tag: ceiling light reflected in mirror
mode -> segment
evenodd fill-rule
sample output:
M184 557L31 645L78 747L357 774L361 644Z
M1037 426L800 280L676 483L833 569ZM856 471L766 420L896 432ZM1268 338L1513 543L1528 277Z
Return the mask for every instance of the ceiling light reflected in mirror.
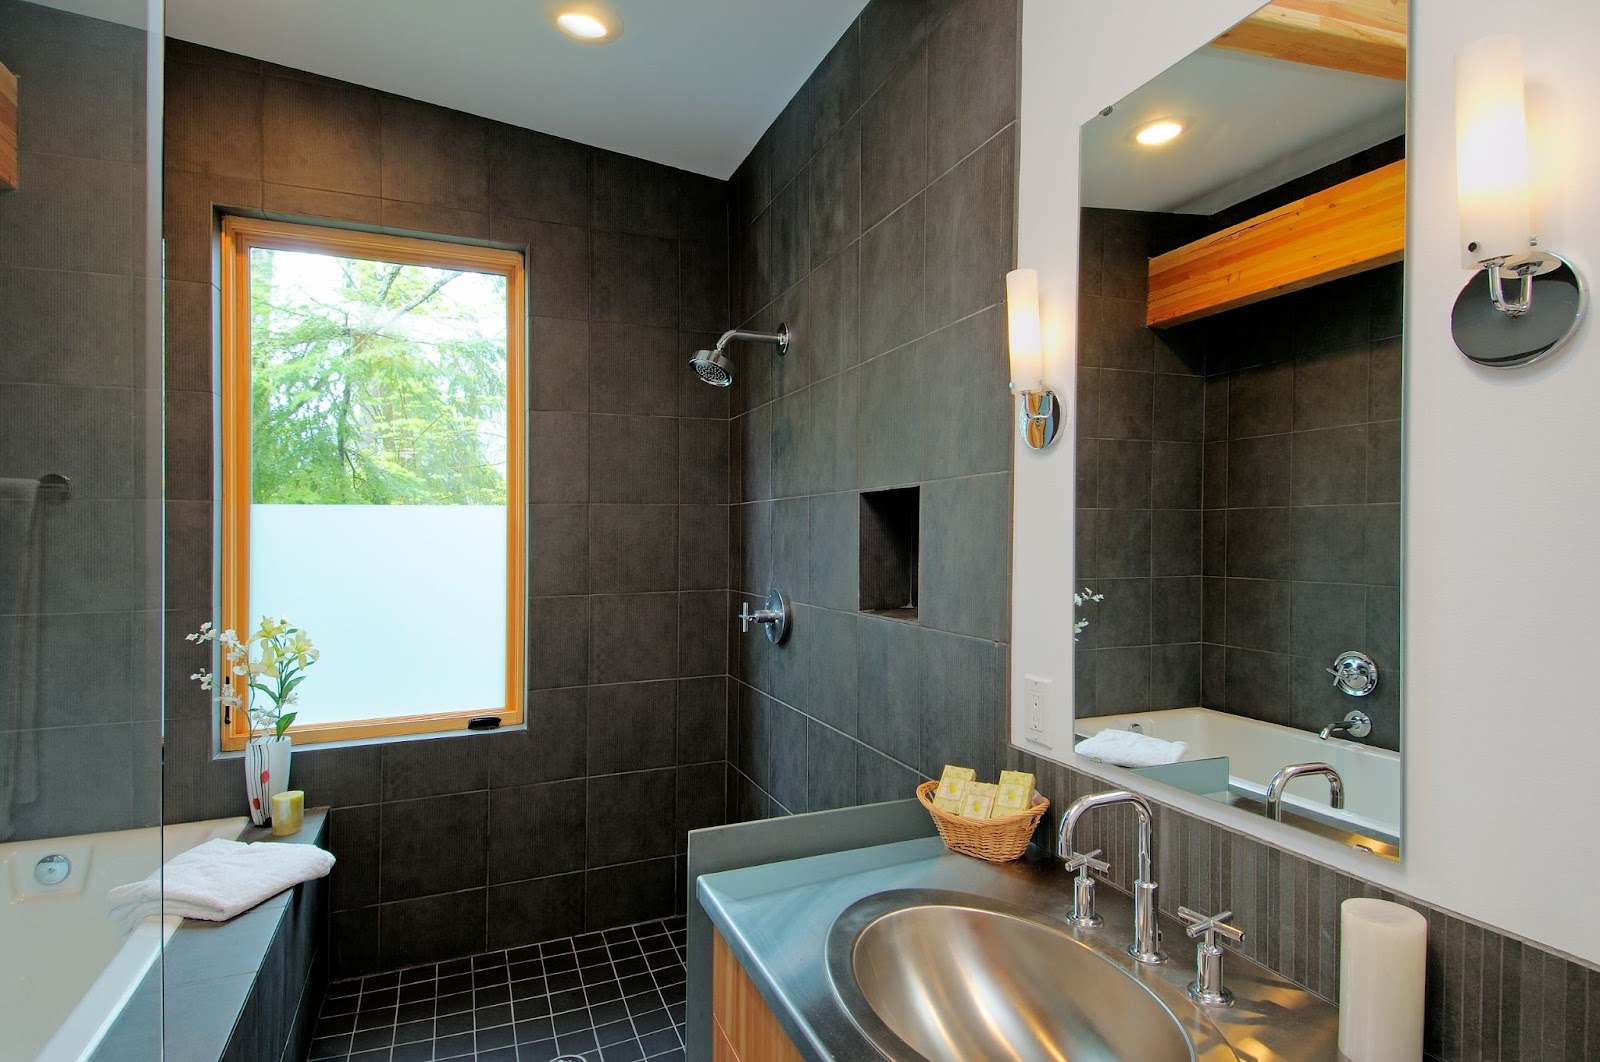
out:
M1184 130L1184 124L1172 119L1161 119L1147 124L1139 128L1135 134L1135 139L1139 144L1147 146L1156 146L1168 143L1178 137Z
M557 27L568 36L576 40L587 43L602 43L615 39L617 32L614 26L595 14L587 11L567 10L558 14L555 20Z

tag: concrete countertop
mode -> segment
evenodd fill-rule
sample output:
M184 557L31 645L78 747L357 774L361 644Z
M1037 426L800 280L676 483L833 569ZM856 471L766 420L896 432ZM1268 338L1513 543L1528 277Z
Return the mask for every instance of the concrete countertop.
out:
M966 893L1027 909L1063 932L1091 944L1111 961L1131 935L1131 900L1102 884L1098 907L1107 924L1096 930L1075 930L1064 921L1070 902L1069 878L1054 862L995 865L948 851L938 839L929 837L704 875L695 882L699 901L802 1055L815 1062L885 1056L852 1020L833 987L827 964L827 942L834 920L857 900L894 889L930 889ZM1193 950L1179 925L1164 918L1161 925L1170 961L1158 967L1141 967L1125 956L1120 964L1153 991L1182 1022L1209 1020L1241 1057L1259 1062L1337 1060L1337 1008L1268 971L1230 952L1226 961L1226 981L1239 1000L1231 1009L1198 1008L1183 996L1184 985L1193 978Z

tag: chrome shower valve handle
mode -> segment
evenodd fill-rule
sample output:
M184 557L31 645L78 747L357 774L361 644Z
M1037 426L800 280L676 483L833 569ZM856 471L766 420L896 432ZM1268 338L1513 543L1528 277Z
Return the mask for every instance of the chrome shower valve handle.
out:
M1352 697L1366 697L1374 691L1379 681L1379 670L1375 662L1366 654L1356 651L1347 651L1336 658L1333 666L1324 669L1333 679L1333 685L1342 692Z
M748 602L744 602L738 615L741 626L741 633L749 633L752 623L765 627L768 639L774 644L780 644L787 635L791 614L790 600L780 589L772 588L769 593L762 608L752 611Z

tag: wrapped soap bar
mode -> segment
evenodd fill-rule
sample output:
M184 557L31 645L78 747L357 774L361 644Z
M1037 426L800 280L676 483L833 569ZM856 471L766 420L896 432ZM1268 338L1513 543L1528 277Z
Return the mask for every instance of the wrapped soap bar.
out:
M933 803L935 807L952 814L960 815L963 787L975 779L975 769L950 765L945 765Z
M994 807L993 818L1024 813L1032 807L1035 779L1032 773L1013 771L1001 771Z
M965 784L962 794L959 813L962 817L976 819L985 819L992 816L998 786L993 783L985 783L970 781Z

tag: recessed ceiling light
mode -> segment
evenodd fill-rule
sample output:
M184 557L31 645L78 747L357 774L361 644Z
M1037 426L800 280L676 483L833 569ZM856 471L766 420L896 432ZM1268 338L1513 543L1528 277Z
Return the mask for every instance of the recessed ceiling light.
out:
M1170 119L1162 119L1143 125L1135 134L1135 138L1138 143L1148 146L1164 144L1174 139L1184 131L1184 127L1180 122Z
M605 40L612 35L612 28L592 14L578 11L567 11L557 15L556 24L564 33L575 39L588 42L593 42Z

